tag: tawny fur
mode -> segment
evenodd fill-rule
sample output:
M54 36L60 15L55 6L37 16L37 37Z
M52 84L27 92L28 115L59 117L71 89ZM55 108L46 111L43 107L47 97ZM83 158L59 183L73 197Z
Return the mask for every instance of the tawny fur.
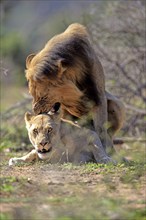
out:
M29 89L34 99L33 102L34 103L33 108L35 113L37 114L48 111L52 107L55 102L60 102L62 105L62 107L73 115L80 117L90 111L91 106L99 104L100 100L100 93L104 93L104 76L102 67L95 54L90 42L88 34L84 26L77 24L72 24L67 28L65 32L52 38L40 52L35 55L31 55L27 57L26 64L27 68L26 73L26 77L29 81ZM44 105L40 104L41 98L45 98ZM89 106L88 102L92 103Z
M107 104L108 118L109 126L108 130L108 134L113 138L116 133L122 128L126 117L126 113L124 103L114 96L108 92L106 92Z
M29 55L26 60L26 77L29 82L29 90L33 98L33 109L36 114L44 113L49 111L53 105L57 102L61 103L62 109L70 114L79 118L91 112L93 116L94 127L102 142L104 147L107 145L112 148L112 141L107 142L107 137L108 137L105 125L107 121L107 101L105 93L105 79L102 66L96 55L91 43L89 35L85 27L82 25L76 23L71 25L62 33L54 37L50 40L48 42L42 50L36 54Z
M30 113L26 113L25 117L26 125L28 132L29 138L35 149L26 155L22 157L18 158L11 158L9 161L9 165L14 165L20 162L30 162L37 159L47 160L51 163L62 163L66 162L79 163L94 162L99 163L103 163L114 162L106 153L101 143L99 138L95 132L79 126L74 124L74 123L63 119L61 120L59 114L49 115L45 114L41 114L37 116L31 115Z

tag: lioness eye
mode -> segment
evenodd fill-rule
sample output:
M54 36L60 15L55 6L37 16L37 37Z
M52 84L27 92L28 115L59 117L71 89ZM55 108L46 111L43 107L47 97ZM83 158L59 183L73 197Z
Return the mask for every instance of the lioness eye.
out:
M49 127L48 129L48 133L52 131L52 127Z
M36 129L34 129L33 132L36 136L38 134L38 130Z

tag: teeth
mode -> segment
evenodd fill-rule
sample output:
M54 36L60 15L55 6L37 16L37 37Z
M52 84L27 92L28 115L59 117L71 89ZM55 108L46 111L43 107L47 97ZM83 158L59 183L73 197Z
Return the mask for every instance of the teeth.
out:
M43 154L50 152L52 149L52 147L47 150L45 149L42 149L42 151L40 150L38 150L38 153Z

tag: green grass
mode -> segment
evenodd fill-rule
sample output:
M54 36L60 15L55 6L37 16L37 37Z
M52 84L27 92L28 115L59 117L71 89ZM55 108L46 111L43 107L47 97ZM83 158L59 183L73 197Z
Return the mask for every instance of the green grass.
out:
M144 194L144 181L146 173L145 153L144 144L140 146L138 142L129 147L131 148L124 153L131 157L131 161L128 163L121 162L116 165L110 164L100 164L90 163L79 166L71 163L66 163L61 165L55 164L56 165L50 164L46 161L40 161L33 163L20 164L12 168L8 168L8 159L11 157L24 155L26 152L21 151L17 152L2 152L5 158L1 163L1 168L5 171L5 175L1 176L1 191L2 195L1 200L1 204L6 204L8 207L15 203L16 207L9 211L3 211L1 214L1 220L12 220L23 219L38 220L42 219L45 220L49 219L54 220L130 220L145 220L146 213L144 207L145 203ZM55 182L52 182L50 174L53 172L56 177ZM68 182L66 182L66 177L59 182L59 177L61 176L67 177ZM31 175L35 177L35 179L29 182L28 179ZM28 171L28 176L23 175L24 171ZM15 174L15 172L22 174L21 176ZM18 207L19 203L23 204Z
M118 166L106 165L88 164L80 166L73 166L71 169L71 164L65 164L60 166L60 170L78 171L82 174L86 175L96 173L103 176L100 182L97 178L97 184L94 190L90 190L90 183L83 183L77 182L72 185L68 184L68 189L73 194L67 193L62 193L61 187L67 187L67 186L60 186L60 191L55 195L50 197L48 193L40 188L43 194L43 198L35 196L34 198L29 199L29 197L27 198L12 199L14 190L12 184L18 183L17 188L15 185L15 190L19 191L21 184L21 188L26 182L26 180L17 179L16 177L11 177L3 178L2 185L2 191L7 193L11 196L4 200L0 200L8 204L10 202L17 203L20 201L26 204L25 210L23 207L19 208L19 216L24 217L30 217L30 219L37 220L42 219L42 215L44 220L47 219L48 210L50 210L50 206L53 213L55 211L55 218L48 218L54 220L90 220L94 219L107 220L112 220L116 219L125 220L144 220L146 215L144 208L132 208L135 202L128 199L120 196L118 190L118 184L123 184L129 188L137 189L141 187L139 181L140 177L144 176L144 169L141 164L136 163L131 166L127 166L123 164L118 164ZM2 220L7 219L15 220L17 218L11 214L11 216L8 215L8 213L2 213ZM39 163L39 162L33 166L36 170L38 165L41 170L43 166L49 169L49 165L46 163ZM140 201L136 201L137 205L146 203L142 200ZM36 209L36 207L43 207L43 203L46 208ZM101 187L105 187L104 192L100 191ZM31 204L31 210L28 208ZM115 183L114 178L117 178ZM87 185L87 184L89 184L89 189ZM24 215L24 209L26 213ZM23 166L21 169L23 170ZM48 187L49 190L49 184Z
M0 213L0 220L11 220L12 219L10 214L6 213Z
M16 182L18 180L14 177L7 177L5 178L1 178L0 183L0 191L3 192L1 191L5 192L9 192L9 193L14 191L14 186L12 184Z

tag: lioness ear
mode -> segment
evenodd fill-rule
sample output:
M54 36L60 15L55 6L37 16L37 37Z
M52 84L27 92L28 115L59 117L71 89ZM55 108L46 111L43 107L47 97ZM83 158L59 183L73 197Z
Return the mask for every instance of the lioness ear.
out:
M31 119L33 116L30 112L26 112L25 115L24 119L25 117L25 122L28 123L29 123Z
M36 54L32 54L28 55L28 57L26 59L26 68L28 69L31 62L35 55Z

